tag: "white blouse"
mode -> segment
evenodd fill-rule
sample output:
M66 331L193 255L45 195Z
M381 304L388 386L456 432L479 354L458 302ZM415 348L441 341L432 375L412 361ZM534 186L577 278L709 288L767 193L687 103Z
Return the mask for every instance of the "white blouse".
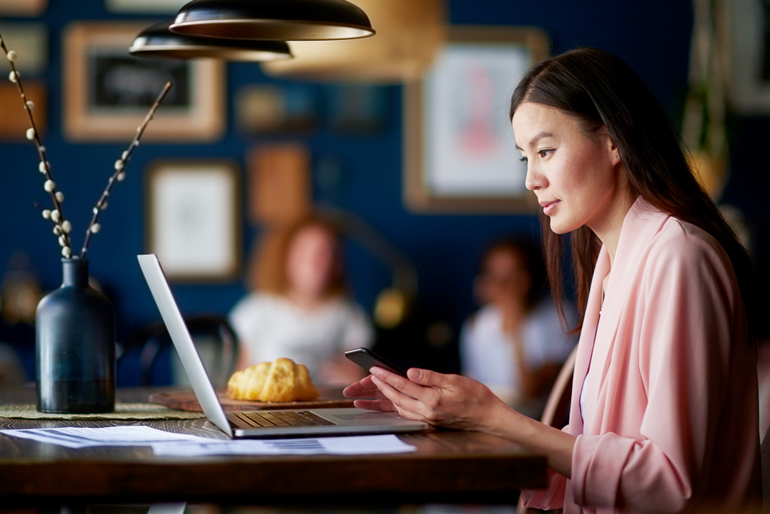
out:
M229 315L230 321L239 338L241 345L246 348L251 364L287 357L298 363L306 365L313 380L317 380L322 364L331 357L341 355L346 350L361 346L368 347L373 343L373 330L362 308L356 304L344 298L331 299L322 306L312 311L303 310L282 296L253 293L238 302Z

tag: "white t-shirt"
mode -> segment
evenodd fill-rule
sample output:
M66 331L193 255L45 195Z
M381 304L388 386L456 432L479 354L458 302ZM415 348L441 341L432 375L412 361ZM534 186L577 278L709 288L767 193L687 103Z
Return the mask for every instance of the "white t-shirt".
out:
M516 353L509 335L502 331L502 314L495 306L487 305L466 321L461 332L460 345L462 368L463 374L479 381L490 387L499 387L511 389L521 395L522 387ZM542 300L524 321L521 333L526 364L530 368L538 368L548 364L559 364L564 362L570 353L576 341L574 337L569 337L562 328L556 308L550 300Z
M322 363L328 359L341 355L343 351L361 346L368 347L373 343L373 330L363 310L356 304L344 298L331 299L316 310L306 311L296 306L285 297L258 293L253 293L240 300L229 314L230 321L239 338L240 342L247 350L251 364L286 357L307 366L312 379L318 381Z

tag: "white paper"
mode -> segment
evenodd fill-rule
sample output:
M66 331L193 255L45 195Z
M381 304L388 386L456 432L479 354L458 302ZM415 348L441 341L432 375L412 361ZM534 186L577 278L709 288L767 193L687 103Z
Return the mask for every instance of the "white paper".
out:
M375 436L355 436L341 437L257 440L255 439L237 440L184 441L153 443L152 447L155 454L161 456L186 457L194 457L214 455L302 455L325 454L350 455L373 454L383 454L413 452L416 448L403 442L394 435L377 435Z
M192 457L215 455L302 455L325 454L350 455L403 453L416 451L416 447L406 444L394 435L355 436L318 438L221 440L185 434L172 433L145 426L144 425L97 428L69 427L40 429L0 430L0 434L73 448L80 448L104 446L152 446L154 453L161 456Z
M171 433L145 426L138 425L134 426L128 426L97 428L73 427L67 427L44 429L0 430L0 434L73 448L80 448L102 446L145 446L160 442L177 441L198 441L205 442L211 439L192 435Z

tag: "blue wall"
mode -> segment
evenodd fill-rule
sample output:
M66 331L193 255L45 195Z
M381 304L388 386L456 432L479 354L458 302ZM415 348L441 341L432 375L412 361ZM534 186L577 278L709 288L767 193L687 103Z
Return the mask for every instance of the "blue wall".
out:
M303 141L311 147L314 163L333 162L341 168L343 179L334 188L316 188L318 199L358 213L412 259L419 273L421 299L431 316L447 320L455 326L472 310L471 285L482 243L505 232L538 233L535 216L445 215L417 215L406 211L401 202L402 140L401 87L385 87L389 110L384 129L373 135L342 135L332 132L323 118L317 131L299 136L246 137L233 127L233 97L243 86L275 81L264 76L256 64L230 64L228 70L228 129L225 138L214 144L142 144L128 165L128 179L116 186L103 220L103 229L90 245L91 274L104 285L113 298L118 311L119 338L138 325L155 319L158 315L139 272L134 255L144 250L144 218L143 173L154 160L181 158L230 158L243 163L247 150L254 145L276 141ZM586 0L448 0L452 24L535 25L551 35L554 54L579 46L597 46L621 56L639 73L672 116L677 118L685 86L692 12L690 0L636 0L632 1ZM103 0L51 0L48 10L34 21L46 22L50 31L50 66L42 77L49 87L49 129L45 138L55 178L67 196L66 213L78 230L85 225L91 208L105 184L113 163L126 144L76 144L65 141L62 134L62 103L61 34L66 24L75 20L117 19L154 21L150 18L107 13ZM23 250L30 254L46 290L57 286L61 279L58 248L48 226L39 216L33 203L50 204L42 188L35 151L32 144L0 142L0 210L5 218L0 225L0 272L14 251ZM181 285L174 287L182 309L188 313L207 311L226 312L245 291L241 283L207 285ZM349 250L354 290L362 303L370 308L378 291L389 284L387 271L363 250L352 244ZM334 91L330 86L309 86L321 100ZM245 227L246 250L254 237L253 228Z

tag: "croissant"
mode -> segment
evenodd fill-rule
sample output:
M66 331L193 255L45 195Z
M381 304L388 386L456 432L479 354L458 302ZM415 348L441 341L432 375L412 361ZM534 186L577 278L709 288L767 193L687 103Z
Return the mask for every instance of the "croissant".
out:
M227 390L230 397L237 400L255 400L271 402L284 402L314 400L319 397L319 392L312 383L306 365L299 365L289 358L280 358L272 362L264 362L250 366L244 370L235 372L229 380Z

